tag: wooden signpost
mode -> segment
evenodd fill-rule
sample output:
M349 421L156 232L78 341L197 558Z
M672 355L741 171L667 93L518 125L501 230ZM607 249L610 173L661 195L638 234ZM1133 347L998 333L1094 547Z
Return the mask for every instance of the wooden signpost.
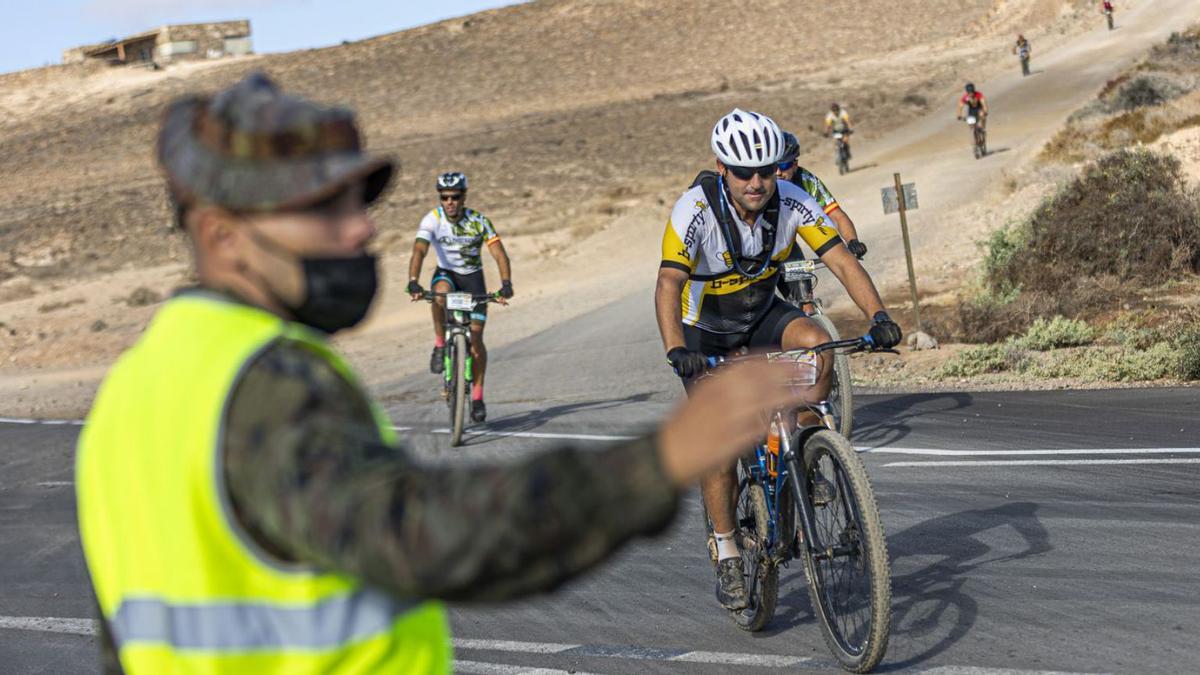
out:
M899 213L913 308L915 328L919 332L923 331L919 309L917 288L911 251L911 247L907 224L906 210L919 208L915 183L902 184L899 172L894 174L894 186L881 188L883 205L885 214Z

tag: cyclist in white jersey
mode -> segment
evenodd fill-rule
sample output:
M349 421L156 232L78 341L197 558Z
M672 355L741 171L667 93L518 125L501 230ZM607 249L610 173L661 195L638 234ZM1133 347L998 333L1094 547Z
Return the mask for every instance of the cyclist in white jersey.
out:
M437 178L440 206L427 213L420 223L410 261L408 291L414 301L420 299L423 290L418 276L431 243L439 260L430 283L433 290L441 293L456 291L482 295L487 293L482 267L481 250L485 245L497 263L501 280L500 296L506 300L513 296L510 261L503 245L490 220L480 212L466 207L467 176L460 172L447 172ZM486 421L486 408L483 402L484 381L487 363L487 351L483 339L484 327L487 315L487 304L480 304L471 315L471 347L475 375L472 390L472 421L480 422ZM430 363L431 372L440 373L444 367L445 329L444 299L438 299L432 306L435 341Z
M743 348L777 350L801 349L829 341L829 335L804 313L776 296L777 270L800 240L809 246L841 282L864 315L872 318L870 333L877 346L888 349L901 341L901 329L891 320L869 275L846 247L816 199L797 184L777 180L778 161L785 155L783 134L774 121L762 114L736 109L717 122L710 139L718 172L703 172L675 204L664 233L655 298L657 321L668 361L687 388L708 369L707 357L733 353ZM736 461L702 479L702 496L713 525L717 550L717 600L725 609L740 610L748 601L742 560L735 538L734 498L736 493ZM829 394L831 363L828 354L818 357L822 372L811 394L817 401Z

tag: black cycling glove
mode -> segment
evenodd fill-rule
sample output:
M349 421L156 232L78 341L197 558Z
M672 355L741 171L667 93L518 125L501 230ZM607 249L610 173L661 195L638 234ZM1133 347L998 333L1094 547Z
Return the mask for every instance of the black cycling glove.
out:
M507 280L503 280L501 286L499 293L500 296L505 299L509 299L513 297L513 289L511 281Z
M846 245L850 253L860 260L866 255L868 249L864 243L857 239L849 240Z
M424 290L417 280L409 280L406 291L410 294L422 294Z
M902 338L902 333L900 328L885 311L879 311L873 317L873 323L870 329L869 334L877 349L889 349L899 344Z
M693 378L704 373L708 367L708 360L703 354L690 350L685 347L677 347L670 350L666 355L669 363L680 377L687 379Z

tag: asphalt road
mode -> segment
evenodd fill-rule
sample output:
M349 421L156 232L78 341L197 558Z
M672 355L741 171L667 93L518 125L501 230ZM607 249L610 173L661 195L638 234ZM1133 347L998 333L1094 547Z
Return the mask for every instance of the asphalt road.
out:
M1132 389L1109 391L954 393L858 396L856 437L873 480L887 530L894 585L892 642L882 669L966 673L1029 671L1171 673L1200 671L1200 659L1192 645L1200 617L1196 570L1200 563L1200 463L1200 389ZM695 494L687 496L676 524L662 537L631 544L602 569L552 595L501 606L457 606L452 609L459 672L713 673L738 672L823 671L831 668L798 566L784 570L779 615L762 633L744 634L714 605L712 572L704 551ZM589 446L645 431L670 410L680 391L662 363L646 299L633 296L580 320L496 351L488 395L492 421L460 449L449 448L444 429L445 406L435 399L432 375L403 380L379 392L414 448L437 462L507 458L568 442ZM92 673L96 665L89 592L75 527L71 466L78 426L0 422L0 662L4 673Z

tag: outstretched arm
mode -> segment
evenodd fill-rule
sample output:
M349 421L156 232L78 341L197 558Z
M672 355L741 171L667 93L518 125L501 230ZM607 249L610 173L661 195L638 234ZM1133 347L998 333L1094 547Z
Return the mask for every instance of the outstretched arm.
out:
M500 277L502 282L511 282L511 266L509 257L501 240L497 238L492 240L488 245L488 249L490 253L496 261Z
M655 296L656 316L665 351L668 352L677 347L685 346L681 319L682 313L682 302L681 297L683 286L689 277L688 273L678 269L664 266L659 268Z

